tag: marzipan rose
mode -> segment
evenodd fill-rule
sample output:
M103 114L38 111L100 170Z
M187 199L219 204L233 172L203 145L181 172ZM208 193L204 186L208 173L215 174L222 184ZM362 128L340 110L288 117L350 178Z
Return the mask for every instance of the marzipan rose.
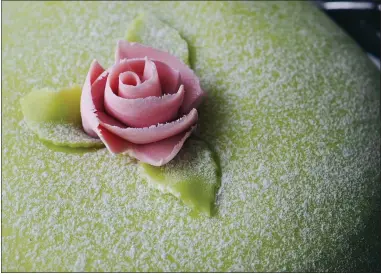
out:
M205 95L200 86L199 79L190 68L177 58L166 52L136 43L132 43L125 41L118 41L114 65L105 71L95 59L91 65L82 92L80 105L83 128L88 135L101 139L111 153L121 153L125 152L143 162L157 166L164 165L175 157L196 126L198 119L197 107L201 102Z

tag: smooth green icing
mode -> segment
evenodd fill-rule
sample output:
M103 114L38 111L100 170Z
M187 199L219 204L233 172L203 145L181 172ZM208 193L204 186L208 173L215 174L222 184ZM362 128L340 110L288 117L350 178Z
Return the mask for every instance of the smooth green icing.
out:
M39 90L33 90L25 96L20 99L21 107L22 112L27 125L32 130L38 135L41 140L59 146L65 146L75 148L104 147L103 143L99 140L89 136L84 132L81 124L80 105L81 87L77 85L68 88L64 88L58 91L56 91L46 88Z
M176 157L166 165L159 167L152 166L141 162L142 173L153 186L165 193L170 193L177 197L185 204L198 211L203 212L209 216L213 215L216 193L220 183L219 172L219 168L216 163L211 152L205 142L191 138L187 141L182 149Z
M138 42L156 48L166 51L177 57L182 60L185 64L189 65L189 58L188 47L187 43L181 36L177 30L171 27L162 21L152 14L146 13L142 13L135 18L133 22L129 26L127 32L126 39L131 42Z

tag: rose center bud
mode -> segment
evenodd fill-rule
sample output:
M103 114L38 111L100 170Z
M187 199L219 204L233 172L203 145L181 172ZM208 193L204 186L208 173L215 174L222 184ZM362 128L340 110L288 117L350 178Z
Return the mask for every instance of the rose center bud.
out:
M121 97L126 98L130 98L130 99L139 97L138 93L137 95L138 89L134 88L142 83L139 77L136 73L131 71L127 71L120 74L119 76L118 95Z
M141 83L141 81L138 75L135 73L131 71L126 71L128 72L121 73L119 77L119 79L122 84L136 86Z
M151 61L147 58L144 59L142 59L131 61L126 61L123 63L119 63L118 65L111 74L110 78L111 77L118 77L118 89L115 93L120 97L128 99L133 99L151 97L158 97L162 95L161 86L160 81L155 63ZM120 74L117 76L116 72Z

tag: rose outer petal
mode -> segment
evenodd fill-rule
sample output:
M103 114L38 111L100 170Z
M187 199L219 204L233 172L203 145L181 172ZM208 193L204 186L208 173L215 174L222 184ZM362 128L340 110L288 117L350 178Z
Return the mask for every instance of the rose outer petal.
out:
M103 111L103 101L104 90L106 83L108 74L96 60L93 60L88 73L82 90L80 108L81 115L83 128L87 134L93 137L97 137L96 129L98 125L98 120L96 116L96 110Z
M160 141L148 144L140 145L135 145L130 149L128 153L132 156L138 159L143 162L147 163L154 166L161 166L167 163L173 159L178 153L187 139L196 128L194 125L190 130Z
M110 132L106 129L99 125L96 130L98 134L98 135L109 151L114 154L117 154L125 152L131 149L134 145L134 144L128 142Z
M134 99L127 99L117 96L111 89L107 82L105 90L104 105L107 113L122 122L131 127L139 127L137 128L147 127L172 120L176 118L180 107L184 98L184 86L180 86L179 91L174 94L165 95L161 97L150 97Z
M101 121L100 124L105 128L111 132L125 140L129 141L136 144L146 144L156 142L170 137L178 134L186 130L192 126L197 123L198 118L198 114L196 109L192 109L189 114L175 121L169 123L143 128L126 128L122 126L119 122L108 119L109 118L103 119L99 117Z
M90 67L89 71L87 75L86 81L84 82L88 82L90 85L91 86L95 81L105 70L98 62L98 61L94 59L91 64Z
M117 44L116 52L115 57L117 64L121 59L142 58L147 57L151 59L163 62L167 64L174 69L179 71L181 76L181 80L184 85L186 92L184 99L183 105L181 107L180 112L183 114L187 113L193 108L197 108L206 94L200 87L199 79L191 69L176 57L164 51L163 51L137 43L132 43L127 41L119 40Z

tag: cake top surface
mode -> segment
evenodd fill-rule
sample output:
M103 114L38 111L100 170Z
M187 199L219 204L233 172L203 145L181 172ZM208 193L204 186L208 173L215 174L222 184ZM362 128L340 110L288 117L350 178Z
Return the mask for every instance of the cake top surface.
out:
M351 264L342 236L355 233L363 227L362 218L376 196L379 160L379 92L378 72L348 37L314 7L302 2L271 2L241 3L219 2L4 2L3 25L3 184L3 229L4 271L214 271L266 271L270 270L291 271L317 265L328 267L330 261L324 256L326 248L344 252L342 264ZM112 65L116 40L124 38L130 22L142 11L153 13L179 31L189 45L190 62L209 98L200 108L200 135L211 143L221 162L222 181L217 200L218 211L215 217L191 217L188 209L175 198L151 188L139 175L136 163L125 155L111 157L105 149L87 153L67 153L51 150L41 143L25 126L20 109L19 99L33 88L62 87L83 83L90 61L95 58L106 67Z

